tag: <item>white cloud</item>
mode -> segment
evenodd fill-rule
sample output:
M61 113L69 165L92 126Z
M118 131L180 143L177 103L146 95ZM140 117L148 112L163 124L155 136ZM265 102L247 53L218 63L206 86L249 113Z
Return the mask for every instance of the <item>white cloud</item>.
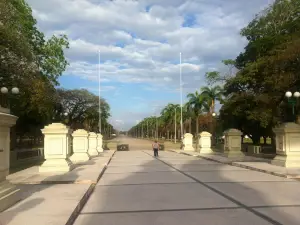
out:
M206 71L219 68L221 59L234 58L241 51L246 42L239 34L240 29L246 25L263 7L272 2L271 0L232 0L228 1L220 0L147 0L131 1L117 0L113 1L99 0L26 0L32 6L34 15L37 19L39 28L48 35L63 33L67 34L70 40L70 49L65 52L71 64L65 74L80 77L92 81L98 80L98 51L101 50L101 82L143 83L148 90L163 90L167 92L178 92L179 76L179 52L182 52L182 73L185 91L194 89L199 86L204 84L204 76ZM117 97L121 93L116 88L113 95ZM188 17L190 21L190 26L183 26Z
M114 91L118 88L114 86L104 85L106 86L101 86L100 88L100 92L107 92ZM84 87L80 87L80 89L85 89L92 92L97 93L99 92L99 88L97 87L90 87L82 86Z

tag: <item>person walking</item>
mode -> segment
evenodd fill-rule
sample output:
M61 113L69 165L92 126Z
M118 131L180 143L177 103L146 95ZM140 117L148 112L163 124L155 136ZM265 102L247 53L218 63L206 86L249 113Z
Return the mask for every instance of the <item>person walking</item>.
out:
M154 153L154 157L158 157L159 144L156 139L155 141L152 145Z

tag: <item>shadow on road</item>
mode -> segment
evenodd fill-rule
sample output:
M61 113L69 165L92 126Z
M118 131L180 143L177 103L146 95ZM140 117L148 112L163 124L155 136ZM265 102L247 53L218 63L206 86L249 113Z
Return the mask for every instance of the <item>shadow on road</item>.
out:
M152 151L136 151L132 152L117 152L96 187L93 193L74 224L79 225L97 225L101 220L101 225L130 225L134 224L145 225L180 225L184 224L197 225L201 224L208 225L232 225L237 224L250 225L254 224L261 225L273 224L296 225L300 224L300 197L299 193L300 183L282 178L245 169L222 164L180 154L168 152L159 152L160 156L156 159L152 157Z
M38 167L27 168L27 170L21 171L18 173L13 174L16 182L15 186L20 190L19 195L20 193L21 200L13 206L6 210L0 213L0 225L40 224L57 224L55 221L63 215L65 214L64 207L66 206L57 205L58 200L69 200L76 199L76 203L68 207L69 215L74 210L77 205L77 199L79 199L84 195L85 191L82 187L72 185L73 181L80 177L80 173L84 169L81 167L95 164L95 158L85 163L75 165L75 169L70 172L47 175L47 173L42 174L38 174ZM30 184L25 182L37 182L42 180L42 184ZM36 217L40 217L40 221L35 221ZM65 223L69 219L66 215L66 219ZM39 178L41 175L45 178Z

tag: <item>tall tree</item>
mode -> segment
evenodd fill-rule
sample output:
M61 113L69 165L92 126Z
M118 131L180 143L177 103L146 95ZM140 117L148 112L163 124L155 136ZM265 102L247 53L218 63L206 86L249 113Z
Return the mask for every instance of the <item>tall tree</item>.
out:
M11 96L10 102L11 108L11 112L19 117L17 124L17 132L21 135L29 132L34 128L38 130L50 121L51 112L54 106L52 97L55 93L54 85L58 84L57 79L63 72L68 64L64 56L64 49L69 47L67 37L65 36L54 36L46 41L44 34L37 29L36 22L32 15L32 11L28 4L23 0L0 0L0 7L0 78L1 86L5 86L10 89L13 87L19 87L21 93L16 97ZM6 98L2 94L0 98Z
M202 112L206 109L207 109L207 106L204 97L197 91L194 93L190 93L187 95L188 101L187 106L189 111L192 111L194 116L195 116L196 126L196 133L198 136L199 132L199 117L200 117Z
M207 103L208 104L210 113L216 112L215 111L215 107L216 101L218 101L222 103L223 99L223 91L221 87L219 86L215 86L213 87L202 87L201 90L202 91L201 94L204 99Z
M238 56L236 60L236 66L239 71L236 76L228 80L224 86L226 94L228 98L221 111L223 111L223 120L229 121L232 116L240 121L239 125L242 130L250 136L257 136L254 132L265 131L269 131L268 135L272 135L270 128L282 121L281 114L282 114L280 106L285 104L286 100L284 94L287 90L294 91L300 88L300 66L299 62L300 50L300 2L297 0L276 0L274 4L267 8L259 14L242 30L241 35L247 38L249 42L245 48L245 51ZM258 142L258 137L253 141Z
M224 68L224 72L214 71L212 71L206 72L205 76L206 80L209 85L223 84L227 82L230 78L234 77L237 71L237 70L235 66L235 60L229 59L225 59L227 60L222 60L222 63L226 66L228 70L226 71Z
M73 128L83 128L83 125L87 122L92 126L92 130L97 130L99 119L99 97L95 95L84 89L76 89L72 90L58 89L58 96L56 100L57 109L54 115L55 118L60 121L65 113L68 114L67 118L68 124ZM101 119L103 124L105 124L110 115L110 108L107 102L103 99L101 99Z

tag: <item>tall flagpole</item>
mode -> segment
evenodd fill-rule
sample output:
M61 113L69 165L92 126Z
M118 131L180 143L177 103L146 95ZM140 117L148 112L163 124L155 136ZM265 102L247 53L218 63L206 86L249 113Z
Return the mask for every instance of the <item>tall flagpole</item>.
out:
M98 72L98 78L99 86L98 90L99 94L98 92L99 96L99 133L102 133L101 120L101 79L100 81L101 77L100 68L101 58L100 49L99 51L99 57Z
M183 139L183 117L182 119L183 115L183 108L182 104L183 104L182 87L182 75L181 60L181 51L180 53L180 87L181 103L181 123L180 121L181 129L181 139Z

